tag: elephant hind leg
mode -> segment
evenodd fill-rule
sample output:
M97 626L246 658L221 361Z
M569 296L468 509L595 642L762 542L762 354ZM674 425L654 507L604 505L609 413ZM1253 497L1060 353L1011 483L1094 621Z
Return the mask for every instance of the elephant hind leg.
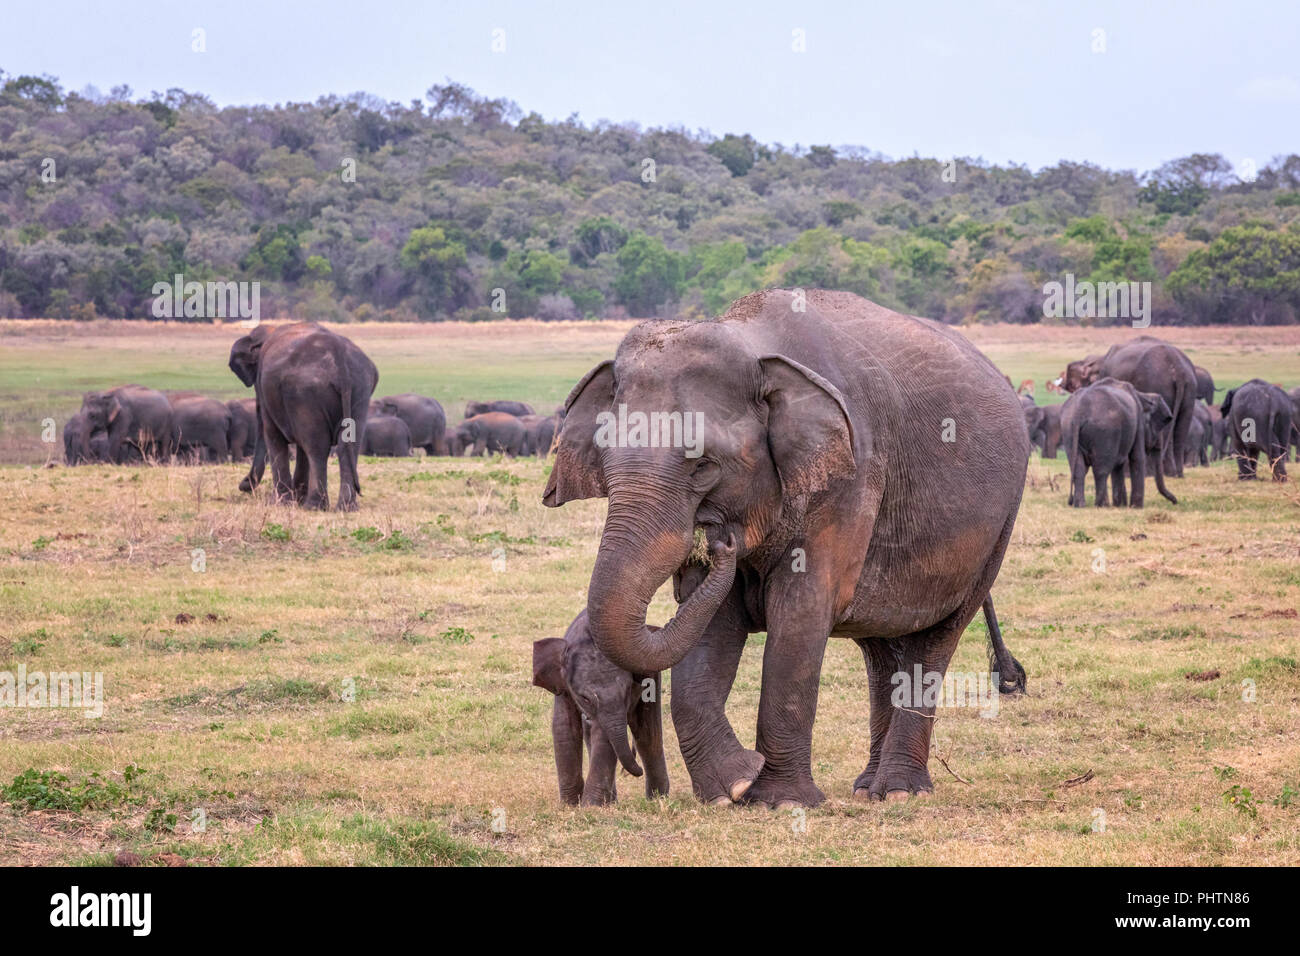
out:
M1125 467L1123 461L1112 470L1110 479L1112 488L1113 503L1115 507L1127 507L1128 497L1125 485Z

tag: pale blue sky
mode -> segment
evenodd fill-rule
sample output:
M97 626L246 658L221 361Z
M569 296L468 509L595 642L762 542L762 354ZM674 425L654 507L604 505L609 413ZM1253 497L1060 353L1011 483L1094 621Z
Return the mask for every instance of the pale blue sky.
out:
M1250 3L1143 0L1120 2L862 2L674 0L667 2L417 2L413 0L260 0L64 0L56 5L0 0L0 70L55 75L70 89L128 83L138 95L175 86L207 94L219 104L298 101L361 90L406 103L446 76L552 118L604 119L752 134L764 142L853 144L899 156L976 156L1038 168L1064 158L1141 171L1194 151L1221 152L1236 164L1300 150L1300 2L1263 0ZM191 30L205 29L207 53L191 52ZM792 52L794 29L805 30L807 52ZM1094 29L1105 30L1105 53L1092 53ZM505 52L492 52L493 29L505 30Z

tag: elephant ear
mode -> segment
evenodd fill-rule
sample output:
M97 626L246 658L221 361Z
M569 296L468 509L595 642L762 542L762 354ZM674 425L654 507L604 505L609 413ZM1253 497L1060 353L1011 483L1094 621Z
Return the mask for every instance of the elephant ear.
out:
M269 333L265 326L259 326L251 332L237 340L232 347L228 366L246 387L252 387L256 381L260 352Z
M760 395L768 407L768 443L786 495L796 497L821 491L836 479L853 477L856 473L853 429L842 394L835 386L817 373L797 362L782 355L769 355L759 359L763 381Z
M547 638L533 642L533 684L546 689L557 696L565 693L561 666L565 641L561 638Z
M121 411L121 404L115 395L109 398L107 421L111 425L117 418Z
M565 403L565 419L556 442L555 460L543 497L543 504L549 507L557 507L569 501L608 496L595 441L598 414L611 410L614 394L614 361L606 360L589 371L572 390Z

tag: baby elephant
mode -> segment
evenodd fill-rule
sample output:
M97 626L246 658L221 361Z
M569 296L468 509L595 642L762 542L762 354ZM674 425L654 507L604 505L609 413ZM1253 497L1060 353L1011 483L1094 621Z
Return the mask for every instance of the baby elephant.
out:
M614 665L597 648L589 632L586 609L570 625L564 638L550 638L533 642L533 683L556 694L552 717L552 732L561 799L567 804L604 805L616 800L615 775L618 761L634 776L644 775L635 758L638 753L645 762L646 796L668 795L669 787L662 734L660 674L634 675ZM589 755L589 770L584 784L582 771L584 741ZM635 752L628 746L627 731L630 726L635 743Z

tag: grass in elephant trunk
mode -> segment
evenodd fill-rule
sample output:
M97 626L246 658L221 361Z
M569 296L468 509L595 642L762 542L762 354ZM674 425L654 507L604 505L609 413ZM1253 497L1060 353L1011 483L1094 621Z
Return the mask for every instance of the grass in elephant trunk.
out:
M1008 646L1029 672L1029 697L1003 700L992 719L972 707L942 709L935 746L962 784L931 759L936 792L931 801L872 805L850 801L850 786L867 761L867 690L862 655L850 641L831 640L826 654L813 747L813 774L829 800L806 814L696 804L665 713L671 798L647 803L638 780L619 772L620 803L607 809L569 809L558 802L550 735L551 695L531 685L531 641L561 634L583 604L605 512L602 500L543 508L544 461L362 459L360 512L321 514L272 505L234 490L246 466L40 468L46 454L31 416L63 396L74 410L82 391L126 381L238 394L223 359L235 332L169 327L158 357L139 358L148 328L106 329L0 332L0 461L0 547L0 671L87 671L105 676L104 717L86 720L78 709L0 709L0 864L104 862L120 850L219 864L737 863L1300 864L1300 621L1300 504L1291 485L1237 482L1231 460L1171 482L1178 507L1149 492L1146 510L1068 509L1066 459L1032 461L1016 531L994 593ZM383 394L418 390L442 399L456 421L458 395L558 402L578 375L612 351L620 326L517 327L344 328L377 359ZM1229 387L1254 376L1292 384L1300 344L1293 330L1168 330ZM979 328L969 334L1014 379L1044 380L1113 336L1112 330ZM74 807L91 772L115 786L79 809L32 809L13 780L28 770L59 772ZM764 642L751 637L727 710L741 740L752 747ZM952 670L977 675L987 668L982 617L960 644ZM649 621L663 624L675 610L668 585L651 602Z

